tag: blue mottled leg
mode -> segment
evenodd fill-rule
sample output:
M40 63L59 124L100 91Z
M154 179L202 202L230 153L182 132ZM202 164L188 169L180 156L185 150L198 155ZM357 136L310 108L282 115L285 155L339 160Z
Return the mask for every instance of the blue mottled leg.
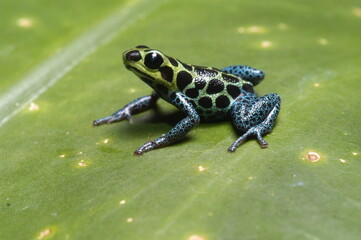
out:
M112 123L121 121L125 119L131 121L131 116L138 113L143 112L153 107L158 99L159 99L159 97L155 92L151 95L142 97L135 100L129 103L122 108L110 116L106 117L96 120L93 122L93 126L97 126L105 124L110 124Z
M260 83L264 78L265 74L260 70L244 65L232 65L234 66L230 66L223 69L221 71L235 75L240 77L244 80L251 82L254 86Z
M231 112L231 116L234 124L238 129L245 133L234 142L228 149L230 152L234 152L236 148L246 141L249 136L256 136L259 143L261 147L267 147L268 143L262 138L263 135L271 131L274 125L280 109L280 103L281 101L279 95L272 93L259 98L252 94L244 92L237 102L234 105Z
M183 119L174 127L166 134L162 136L151 141L147 142L141 147L137 149L134 153L134 155L139 156L148 151L161 147L169 145L180 139L180 138L184 136L194 127L198 124L200 120L199 116L192 105L181 93L176 93L178 94L173 93L173 97L171 97L172 103L188 115Z

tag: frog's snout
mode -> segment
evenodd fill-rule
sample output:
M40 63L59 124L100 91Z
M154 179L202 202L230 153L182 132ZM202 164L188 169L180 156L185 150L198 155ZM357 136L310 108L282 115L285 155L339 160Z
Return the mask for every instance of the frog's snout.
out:
M126 58L123 60L129 61L136 62L140 60L141 60L142 57L139 51L137 50L131 50L133 51L126 52L124 56Z

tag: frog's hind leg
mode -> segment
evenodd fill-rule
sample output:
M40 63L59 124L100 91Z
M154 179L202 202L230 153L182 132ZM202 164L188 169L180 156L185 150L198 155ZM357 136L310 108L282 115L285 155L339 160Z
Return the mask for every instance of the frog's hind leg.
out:
M281 101L279 95L272 93L259 98L252 94L248 93L244 93L235 103L231 111L231 117L236 128L245 133L234 142L228 149L230 152L234 152L240 145L246 141L249 136L256 136L257 139L261 147L267 147L268 143L262 138L263 135L271 131L274 125L280 109L280 103Z
M244 80L251 82L254 86L258 84L264 79L265 75L263 71L244 65L232 65L234 66L230 66L223 69L221 71L235 75L240 77Z

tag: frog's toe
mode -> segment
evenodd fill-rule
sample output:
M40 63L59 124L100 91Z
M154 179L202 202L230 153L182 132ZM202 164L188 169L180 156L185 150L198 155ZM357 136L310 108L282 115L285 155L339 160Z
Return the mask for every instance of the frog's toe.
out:
M228 152L232 152L231 153L235 152L235 151L237 147L231 146L228 148Z
M134 156L139 157L143 155L143 152L138 149L133 153Z
M128 120L129 123L132 124L133 124L133 119L131 115L127 115L125 119Z
M261 134L258 133L257 135L257 139L259 143L262 148L267 148L268 147L268 143L262 138Z
M138 148L134 153L134 156L140 156L144 154L144 153L154 149L158 147L154 139L153 141L149 141L145 143L142 147Z
M261 148L267 148L268 147L268 143L262 139L264 141L262 141L258 139L258 141L260 145Z
M93 126L99 126L105 124L107 124L111 118L111 116L109 116L104 118L98 119L93 121Z
M92 124L93 127L98 126L100 125L98 121L99 120L94 120Z
M229 152L235 152L235 151L238 147L244 143L249 135L248 131L247 133L244 134L235 141L228 149Z

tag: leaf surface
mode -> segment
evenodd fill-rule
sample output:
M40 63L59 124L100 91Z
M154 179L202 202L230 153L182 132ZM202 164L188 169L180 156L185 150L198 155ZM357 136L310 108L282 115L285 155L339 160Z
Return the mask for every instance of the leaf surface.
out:
M5 102L5 96L27 76L51 59L57 60L58 49L65 49L118 13L123 14L124 20L114 31L105 31L110 40L102 42L95 38L93 48L74 64L64 61L52 74L57 74L69 67L62 76L33 98L15 98L2 117L9 117L0 127L0 239L183 239L187 240L238 239L359 239L361 214L360 103L361 50L360 45L361 4L357 1L347 0L340 5L337 1L232 1L177 0L161 1L125 1L121 2L88 0L86 4L72 1L31 1L25 5L11 1L4 1L6 25L1 33L14 32L1 39L0 60L4 64L0 71L0 105ZM268 149L261 149L255 140L248 141L232 155L225 150L239 135L228 122L202 124L193 129L183 141L168 147L152 151L139 158L133 156L133 152L145 142L167 132L180 118L175 108L164 102L159 102L159 113L149 111L135 116L133 124L125 122L95 128L91 127L92 120L109 115L135 98L149 94L151 89L121 65L122 51L141 44L151 46L187 63L220 68L236 64L245 64L266 71L266 79L255 88L260 96L274 91L282 97L282 105L277 124L272 133L265 137L269 144ZM33 23L30 27L20 27L17 22L20 18L32 19ZM321 156L317 162L311 162L307 157L311 151ZM71 52L75 57L82 53ZM36 92L41 88L29 88Z

